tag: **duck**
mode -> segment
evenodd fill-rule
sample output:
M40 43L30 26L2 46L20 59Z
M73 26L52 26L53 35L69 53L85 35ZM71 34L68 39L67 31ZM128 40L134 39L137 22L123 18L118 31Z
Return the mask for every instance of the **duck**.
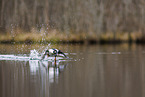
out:
M41 60L43 60L47 54L47 57L51 56L55 57L55 61L56 61L56 57L61 54L62 55L64 56L62 57L69 58L60 50L56 49L52 48L53 49L49 49L45 50L45 51L42 56Z

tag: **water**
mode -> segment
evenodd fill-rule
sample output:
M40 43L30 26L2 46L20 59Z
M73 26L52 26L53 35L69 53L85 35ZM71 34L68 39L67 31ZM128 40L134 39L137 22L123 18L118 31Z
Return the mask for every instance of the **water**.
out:
M134 44L130 45L126 44L116 45L94 45L90 46L76 45L51 45L50 47L54 48L58 48L65 52L70 59L64 59L61 57L57 58L56 65L54 65L54 61L52 57L47 60L39 61L40 54L42 53L45 48L49 48L48 45L2 45L1 43L0 48L0 97L145 97L145 49L145 45L136 45Z

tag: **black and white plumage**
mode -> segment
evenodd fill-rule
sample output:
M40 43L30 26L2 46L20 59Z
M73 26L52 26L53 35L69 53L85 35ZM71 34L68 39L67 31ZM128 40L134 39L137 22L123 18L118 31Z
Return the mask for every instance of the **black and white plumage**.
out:
M61 54L66 58L68 57L60 50L56 49L47 49L49 50L45 50L44 54L42 56L41 60L43 60L47 54L47 57L51 56L52 58L52 56L56 58L57 56Z

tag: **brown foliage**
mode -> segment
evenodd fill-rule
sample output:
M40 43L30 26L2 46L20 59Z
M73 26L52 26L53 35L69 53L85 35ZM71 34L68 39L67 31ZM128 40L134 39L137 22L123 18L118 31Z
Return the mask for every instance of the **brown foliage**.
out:
M9 29L11 30L16 28L20 28L24 30L29 31L34 27L38 29L39 30L43 27L47 28L48 29L55 29L61 32L65 32L67 34L73 33L76 34L81 32L86 33L93 33L97 35L104 32L139 32L139 31L143 32L145 23L145 4L144 0L0 0L0 27L3 29Z

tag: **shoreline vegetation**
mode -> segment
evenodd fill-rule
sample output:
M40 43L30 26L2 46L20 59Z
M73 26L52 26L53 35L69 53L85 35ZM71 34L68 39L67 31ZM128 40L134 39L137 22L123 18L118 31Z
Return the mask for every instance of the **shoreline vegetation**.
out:
M48 31L44 30L38 31L35 30L30 32L23 32L22 30L18 30L14 31L14 30L10 32L12 33L7 32L5 33L0 33L0 43L3 44L19 44L23 43L30 44L40 43L44 44L48 43L59 44L57 43L64 44L111 44L128 43L145 43L145 39L143 33L139 32L121 32L117 33L109 32L101 34L97 34L91 33L93 34L84 33L80 33L76 34L69 32L69 34L67 34L64 32L60 32L56 30L52 30Z
M83 44L95 44L100 43L98 44L109 43L122 43L126 42L131 43L145 43L145 2L142 0L0 0L0 43L50 43L48 42L55 43L69 43L76 44L74 43Z

